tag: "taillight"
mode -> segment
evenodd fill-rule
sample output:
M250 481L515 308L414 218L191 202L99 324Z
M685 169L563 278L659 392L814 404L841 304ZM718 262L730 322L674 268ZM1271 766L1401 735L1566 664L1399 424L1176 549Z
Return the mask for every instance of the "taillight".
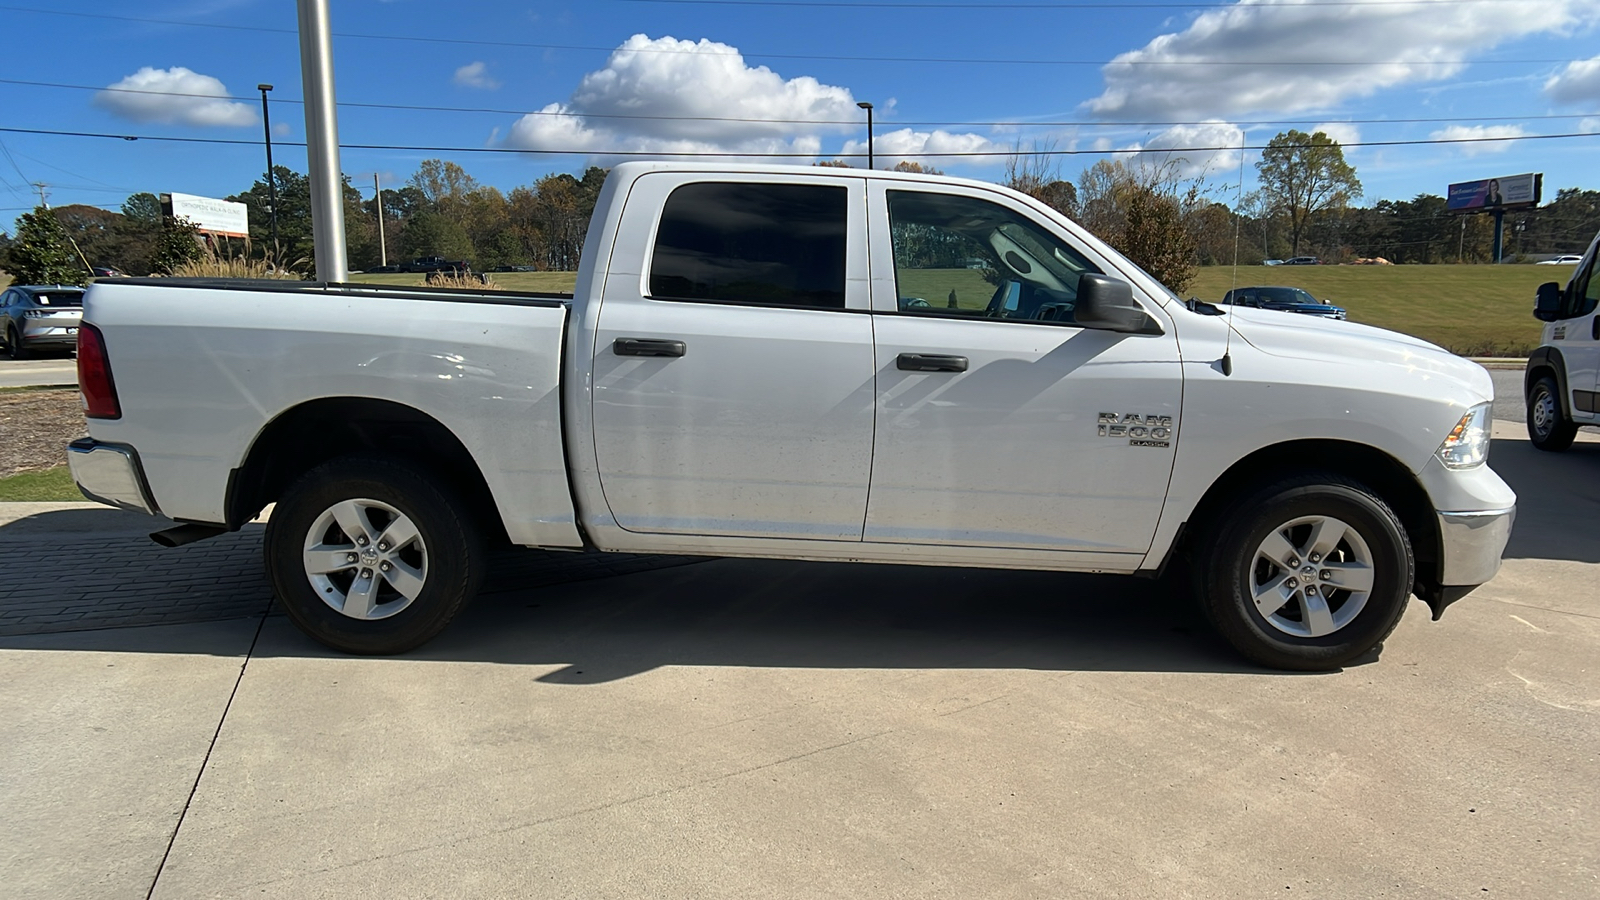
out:
M77 343L77 367L80 390L86 417L102 419L119 419L121 413L102 333L95 325L84 324L79 327Z

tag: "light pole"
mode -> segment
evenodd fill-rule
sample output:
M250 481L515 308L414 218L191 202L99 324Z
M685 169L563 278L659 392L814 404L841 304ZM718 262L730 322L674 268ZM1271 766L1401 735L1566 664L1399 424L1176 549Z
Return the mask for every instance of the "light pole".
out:
M867 122L868 140L867 144L868 156L868 169L875 169L873 150L873 111L874 107L871 102L861 101L857 103L858 107L865 110L867 114Z
M267 95L273 88L272 84L261 83L257 87L261 94L266 154L267 176L269 191L269 204L270 234L272 247L273 267L277 266L278 242L277 217L277 207L270 135L271 131Z

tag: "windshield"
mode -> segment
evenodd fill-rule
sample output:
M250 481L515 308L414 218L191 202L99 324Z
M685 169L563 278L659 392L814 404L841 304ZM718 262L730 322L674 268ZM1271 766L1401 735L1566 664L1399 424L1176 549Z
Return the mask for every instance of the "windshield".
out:
M1301 289L1282 287L1259 288L1259 293L1263 301L1278 303L1309 304L1321 305L1319 301L1306 291Z

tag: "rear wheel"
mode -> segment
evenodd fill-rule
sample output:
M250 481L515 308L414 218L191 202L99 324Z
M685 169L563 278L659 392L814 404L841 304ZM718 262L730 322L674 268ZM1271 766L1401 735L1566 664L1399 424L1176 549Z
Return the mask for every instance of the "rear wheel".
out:
M482 576L483 552L475 524L458 512L466 507L453 493L408 464L382 457L362 455L339 459L315 468L290 487L274 510L266 532L266 566L276 594L291 619L312 638L334 649L356 654L394 654L417 647L442 631L475 593Z
M1408 537L1394 512L1366 487L1331 474L1304 474L1278 481L1243 496L1219 517L1216 528L1202 550L1202 602L1209 619L1224 638L1249 659L1276 668L1312 671L1336 668L1378 646L1396 627L1405 609L1415 570Z
M23 360L28 359L30 355L15 324L6 327L6 347L8 357L13 360Z
M1559 387L1551 376L1545 375L1536 380L1529 392L1526 406L1527 429L1531 443L1538 449L1555 452L1564 451L1574 442L1578 426L1563 416Z

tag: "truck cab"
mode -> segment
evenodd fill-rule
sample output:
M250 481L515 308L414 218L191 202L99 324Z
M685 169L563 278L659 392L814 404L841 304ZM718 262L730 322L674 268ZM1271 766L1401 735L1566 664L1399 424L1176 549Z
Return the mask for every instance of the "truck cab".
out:
M1527 400L1527 428L1531 442L1541 450L1564 451L1573 443L1579 426L1600 425L1600 311L1600 272L1596 272L1600 235L1596 235L1565 286L1553 281L1538 286L1534 316L1545 323L1540 347L1529 358L1525 372L1525 396Z

